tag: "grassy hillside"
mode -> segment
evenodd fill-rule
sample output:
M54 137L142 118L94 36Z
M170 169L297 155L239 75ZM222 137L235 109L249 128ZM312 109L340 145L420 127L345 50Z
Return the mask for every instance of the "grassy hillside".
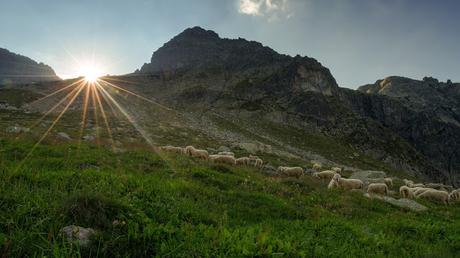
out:
M39 146L29 158L18 167L34 144L26 141L0 140L0 252L7 257L47 256L52 257L103 256L107 257L194 256L266 256L351 257L458 257L460 253L460 208L458 204L449 207L421 201L430 208L428 212L416 213L397 208L376 200L370 200L357 193L326 190L326 184L307 176L300 179L268 177L251 168L238 168L212 164L173 154L161 155L142 149L116 154L105 149L84 145L80 146L63 144ZM59 229L72 224L96 229L97 233L89 247L83 248L68 244L59 234Z

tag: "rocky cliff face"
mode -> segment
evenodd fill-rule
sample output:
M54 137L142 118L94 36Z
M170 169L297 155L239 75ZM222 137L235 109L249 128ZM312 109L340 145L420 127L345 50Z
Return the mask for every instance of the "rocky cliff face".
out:
M353 101L349 104L358 112L379 122L405 139L423 154L451 181L459 181L460 166L460 84L451 82L443 83L431 78L425 78L421 81L400 77L388 77L373 84L361 87L357 90L366 94L358 101Z
M5 49L0 48L0 85L11 84L19 84L35 82L41 82L61 80L56 75L52 68L42 63L38 63L31 59L11 52Z
M351 145L365 153L396 168L413 174L424 175L442 182L459 182L460 167L457 148L460 140L457 130L459 104L458 85L450 83L441 87L433 86L434 81L430 80L414 84L413 80L394 77L380 81L373 85L362 86L358 91L339 88L330 71L313 58L281 55L259 43L240 39L222 39L214 32L195 27L184 31L152 54L151 62L138 70L133 78L144 81L148 86L143 92L178 109L202 113L211 110L218 113L222 116L244 118L250 122L255 120L286 125L310 132L318 133L337 139L337 143Z

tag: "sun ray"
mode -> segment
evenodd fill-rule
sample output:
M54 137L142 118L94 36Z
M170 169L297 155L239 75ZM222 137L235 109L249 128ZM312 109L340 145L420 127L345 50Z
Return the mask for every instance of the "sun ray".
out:
M126 110L111 96L101 84L100 84L96 86L101 90L101 91L117 108L142 136L147 142L150 146L155 148L155 145L151 139L145 131L138 124Z
M69 88L75 86L76 88L76 84L82 83L84 81L83 77L82 79L75 81L77 82L71 83L71 84L53 92L32 102L28 104L30 106L35 104L36 103L53 96Z
M78 149L80 149L82 139L85 127L86 127L86 121L88 106L89 99L90 93L90 88L87 84L86 86L86 90L83 105L82 118L80 131L78 145Z
M98 112L98 108L96 104L95 93L95 84L93 84L90 86L91 90L91 95L93 110L94 119L95 125L96 143L99 147L100 144L99 131L99 121L97 113Z
M107 84L112 87L125 92L141 99L148 102L161 107L169 111L176 111L172 109L161 104L157 102L147 98L135 93L123 88L112 83L106 81L102 79L101 80L102 82Z
M30 126L29 125L29 129L32 129L36 127L39 123L43 121L43 119L53 112L54 110L60 106L68 99L73 97L72 94L74 94L75 95L78 90L78 87L80 87L84 84L83 83L82 81L80 84L76 86L76 88L72 90L57 103L52 107L43 115L38 119ZM16 137L16 139L20 138L23 134L23 133Z
M93 86L94 86L95 96L97 97L95 97L99 106L99 109L101 112L104 123L106 127L109 138L110 142L111 140L112 149L115 150L115 146L114 141L110 127L109 121L104 108L100 99L99 92L100 91L98 85L97 81Z
M78 96L84 87L84 85L80 85L78 91L75 95L73 95L71 99L66 105L62 111L59 114L47 130L36 143L25 157L18 165L15 171L18 171L27 159L31 156L33 152L48 135L54 127L59 121Z

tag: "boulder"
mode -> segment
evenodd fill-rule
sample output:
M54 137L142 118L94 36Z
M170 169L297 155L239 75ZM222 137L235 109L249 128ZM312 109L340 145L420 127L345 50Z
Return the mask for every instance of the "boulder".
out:
M429 209L426 206L422 205L417 202L413 200L403 198L399 199L396 199L392 197L386 196L376 195L365 193L364 196L368 198L381 200L385 202L389 203L395 206L411 210L417 212L425 211Z
M59 132L58 134L57 132L57 138L64 141L69 141L73 139L68 135L69 134L63 132Z
M74 244L76 244L83 247L89 245L91 241L91 238L95 235L95 231L91 228L86 228L78 226L72 225L68 225L70 226L63 227L60 231L60 232L64 237L66 240Z

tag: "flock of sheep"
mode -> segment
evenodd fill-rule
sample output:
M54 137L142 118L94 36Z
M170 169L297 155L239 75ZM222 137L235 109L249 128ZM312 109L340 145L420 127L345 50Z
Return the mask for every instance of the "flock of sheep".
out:
M389 195L390 190L393 186L393 182L392 178L385 178L368 182L364 182L359 179L344 178L341 174L343 169L338 167L334 167L329 170L322 171L322 164L314 163L312 169L319 172L313 172L312 176L321 180L329 180L328 189L339 189L355 191L358 190L360 191L365 190L368 194ZM441 184L432 183L422 184L421 183L415 184L412 180L403 179L405 185L401 186L399 190L400 195L404 198L423 198L441 202L447 204L460 199L460 189L452 190L452 187ZM169 152L181 154L214 162L232 165L239 165L252 166L259 168L263 168L263 160L256 156L250 155L247 157L236 158L234 153L229 151L210 155L207 150L197 149L192 146L183 147L167 146L163 146L158 149L164 152ZM299 177L305 174L305 170L301 167L290 167L280 166L277 170L277 174L292 177ZM445 189L451 189L450 193Z

